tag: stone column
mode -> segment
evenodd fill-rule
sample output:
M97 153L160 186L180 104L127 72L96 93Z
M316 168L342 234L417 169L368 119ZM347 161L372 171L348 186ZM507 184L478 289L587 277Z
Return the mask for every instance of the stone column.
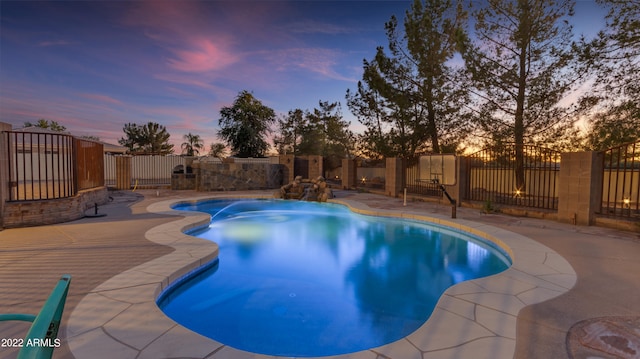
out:
M450 195L457 201L457 205L461 207L462 200L467 199L468 195L469 181L470 174L469 173L469 158L464 156L456 156L456 174L455 185L451 186Z
M131 169L131 156L117 156L116 159L116 189L121 190L129 190L131 187L132 170Z
M595 214L599 211L602 199L602 188L603 154L600 152L578 152L574 153L563 153L561 156L561 162L559 174L558 197L558 221L569 223L580 225L592 225L595 221Z
M308 157L308 175L309 179L314 179L318 177L319 176L324 176L323 171L323 157L319 155L311 155L309 156Z
M292 182L294 178L294 155L279 155L278 163L284 167L283 176L283 183L287 184Z
M403 193L404 179L404 164L402 158L386 158L385 171L385 193L389 196L394 197L398 197Z
M5 216L4 210L5 206L5 202L9 200L9 180L10 182L9 173L9 151L5 150L8 148L7 138L4 132L12 130L12 126L7 123L0 122L0 149L2 149L0 152L0 229L4 227L3 225Z
M356 183L356 164L355 160L349 159L342 159L342 172L341 176L342 178L342 185L343 189L350 189L355 187Z

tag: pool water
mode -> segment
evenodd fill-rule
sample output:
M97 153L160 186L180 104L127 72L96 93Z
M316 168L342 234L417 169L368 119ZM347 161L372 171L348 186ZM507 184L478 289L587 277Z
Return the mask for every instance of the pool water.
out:
M474 237L422 222L355 214L342 205L279 200L245 200L229 201L215 200L193 205L177 205L174 209L203 211L212 214L211 225L188 234L219 243L219 259L192 276L166 290L158 299L158 305L168 316L185 327L234 348L267 355L306 357L344 354L377 347L400 339L412 333L428 319L442 293L451 286L462 281L499 273L511 265L508 257L492 246Z

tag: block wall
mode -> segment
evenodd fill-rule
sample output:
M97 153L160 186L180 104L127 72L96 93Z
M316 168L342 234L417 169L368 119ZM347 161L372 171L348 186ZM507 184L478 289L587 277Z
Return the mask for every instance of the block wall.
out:
M294 155L281 155L277 158L279 163L282 167L283 171L283 179L284 183L291 183L294 178Z
M306 157L308 157L308 171L309 179L314 179L320 176L324 176L323 171L323 157L318 155L311 155Z
M2 213L4 228L24 227L60 223L75 220L84 217L86 210L93 208L96 202L99 206L108 202L108 195L107 188L103 186L97 188L80 191L76 196L67 198L27 201L7 202Z
M196 190L196 175L192 173L186 173L188 174L181 173L183 174L172 174L171 179L171 190Z
M357 167L355 161L350 159L342 159L342 172L341 176L343 189L350 189L356 187L356 173Z
M558 221L581 225L590 225L595 224L595 214L599 211L602 195L602 180L603 160L602 153L594 152L581 152L577 153L563 153L561 160L561 168L559 176L558 203Z
M385 193L389 196L394 197L398 197L403 191L403 183L404 169L403 162L401 158L387 158L385 166Z

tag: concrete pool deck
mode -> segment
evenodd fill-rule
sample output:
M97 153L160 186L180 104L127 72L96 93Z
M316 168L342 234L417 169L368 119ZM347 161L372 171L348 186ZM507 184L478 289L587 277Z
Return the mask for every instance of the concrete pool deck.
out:
M169 210L168 203L189 198L225 197L236 193L207 194L185 191L141 191L144 195L128 192L112 192L113 202L100 208L107 217L85 219L58 225L0 231L0 312L35 312L62 273L71 273L73 277L60 337L64 345L54 353L54 358L271 358L239 351L193 333L169 320L155 305L155 299L161 288L199 264L216 256L216 245L181 234L181 230L207 219L201 215L180 213L181 217ZM595 227L580 227L533 219L512 217L498 214L484 215L473 209L458 208L458 219L450 219L450 207L426 202L409 202L405 208L400 200L366 193L339 192L337 199L361 211L401 213L405 216L425 215L473 231L485 232L491 239L501 241L513 252L514 265L507 271L495 276L462 283L449 289L429 321L415 333L395 343L370 350L340 357L354 359L371 358L565 358L576 352L589 354L592 348L574 348L567 341L567 334L575 323L600 317L640 317L640 241L637 234ZM0 323L0 338L17 338L24 335L24 326ZM0 358L15 358L15 350L0 347ZM271 191L247 193L252 197L263 195L270 196ZM601 358L610 357L593 350Z

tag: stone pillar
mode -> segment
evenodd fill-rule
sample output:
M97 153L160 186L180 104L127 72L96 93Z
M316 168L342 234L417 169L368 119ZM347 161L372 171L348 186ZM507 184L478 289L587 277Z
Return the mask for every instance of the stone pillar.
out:
M192 167L194 162L195 161L199 158L195 156L184 156L184 172L186 175L187 171L187 167Z
M314 179L318 177L319 176L323 176L323 157L319 155L312 155L308 156L308 175L309 179Z
M129 190L131 187L132 170L131 169L131 156L117 156L116 159L116 189L121 190Z
M389 196L394 197L398 197L403 193L404 189L404 164L402 158L386 158L385 171L385 193Z
M0 122L0 149L2 149L0 152L0 229L4 227L4 221L5 215L4 210L5 206L5 202L9 200L9 190L10 186L9 169L9 151L5 150L8 148L7 138L4 132L12 130L12 126L7 123Z
M278 155L278 164L282 165L284 166L283 177L283 183L287 184L292 182L294 178L294 155Z
M595 221L595 214L600 209L602 198L602 188L603 154L600 152L578 152L574 153L563 153L561 156L561 162L559 174L558 197L558 221L569 223L580 225L592 225Z
M469 181L470 175L469 158L464 156L456 156L456 172L455 185L447 186L447 190L456 201L458 206L461 206L462 200L467 199L468 197ZM449 187L452 189L449 191Z
M356 164L355 160L349 159L342 159L342 175L341 173L342 180L342 185L343 189L350 189L356 187L356 178L357 172Z

